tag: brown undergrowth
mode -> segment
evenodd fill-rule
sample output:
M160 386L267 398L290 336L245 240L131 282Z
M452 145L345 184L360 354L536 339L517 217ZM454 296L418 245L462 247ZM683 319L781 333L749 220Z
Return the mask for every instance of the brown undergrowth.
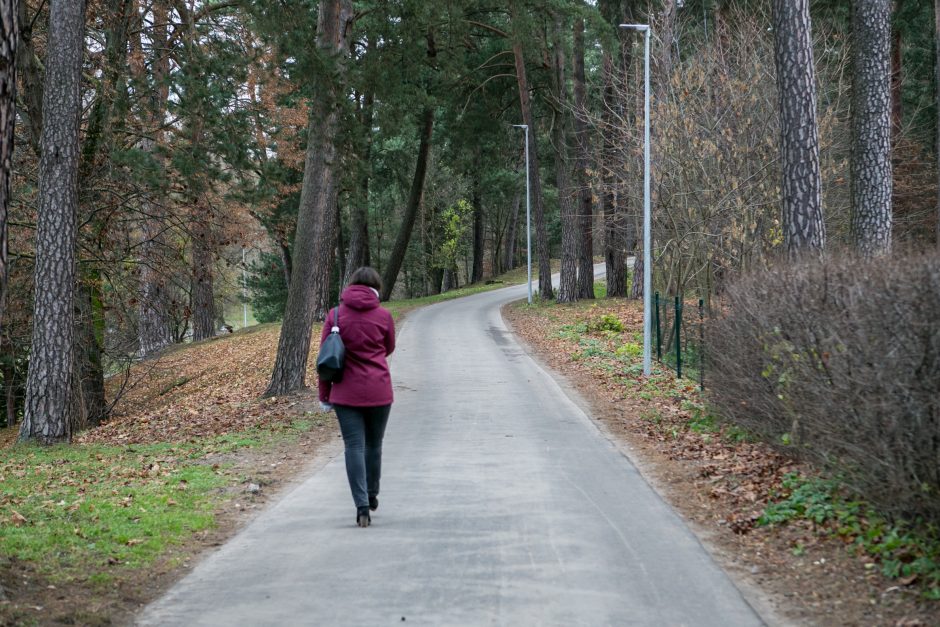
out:
M642 346L642 311L639 303L619 298L569 305L537 305L513 304L504 308L504 318L538 357L572 384L591 405L592 414L610 436L622 446L644 474L684 517L755 604L785 623L828 625L940 625L940 610L937 603L923 600L917 587L884 578L870 557L855 554L843 539L829 529L802 520L779 526L759 525L757 520L777 495L786 493L783 481L794 473L812 475L812 470L778 454L734 427L722 426L709 417L696 382L676 379L673 372L655 366L652 378L644 379L639 362Z

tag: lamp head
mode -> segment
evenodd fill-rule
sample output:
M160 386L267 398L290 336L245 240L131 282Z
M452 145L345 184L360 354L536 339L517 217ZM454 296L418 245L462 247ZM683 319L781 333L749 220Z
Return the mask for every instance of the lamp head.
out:
M527 129L527 125L525 124L514 124L510 126L520 128Z
M618 28L639 32L645 32L649 30L649 25L645 24L620 24Z

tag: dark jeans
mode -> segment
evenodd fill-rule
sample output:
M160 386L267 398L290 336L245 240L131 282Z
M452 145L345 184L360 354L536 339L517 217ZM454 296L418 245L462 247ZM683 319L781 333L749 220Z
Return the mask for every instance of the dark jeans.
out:
M340 405L333 405L339 421L345 447L345 459L347 475L354 502L357 507L368 506L368 496L378 496L380 483L381 471L382 443L391 405L375 407L356 407Z

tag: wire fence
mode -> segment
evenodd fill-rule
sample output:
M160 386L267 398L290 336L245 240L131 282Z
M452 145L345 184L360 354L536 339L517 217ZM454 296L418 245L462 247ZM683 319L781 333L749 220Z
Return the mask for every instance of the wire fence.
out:
M665 366L675 371L678 379L688 378L698 382L700 388L704 389L706 347L705 342L705 307L703 298L696 301L685 301L682 297L664 298L657 292L654 297L653 335L656 360Z

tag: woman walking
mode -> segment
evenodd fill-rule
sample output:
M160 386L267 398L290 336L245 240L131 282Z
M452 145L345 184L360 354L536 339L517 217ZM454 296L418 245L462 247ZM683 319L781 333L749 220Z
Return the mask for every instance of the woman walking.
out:
M341 381L336 383L319 382L319 399L324 410L335 409L345 445L345 461L348 480L357 511L357 525L367 528L371 522L370 510L377 510L381 472L382 442L393 398L391 379L387 359L395 347L395 329L391 314L380 306L379 294L382 286L379 274L369 266L355 270L341 296L339 307L329 312L321 336L321 345L330 333L338 314L339 332L346 349L345 365Z

